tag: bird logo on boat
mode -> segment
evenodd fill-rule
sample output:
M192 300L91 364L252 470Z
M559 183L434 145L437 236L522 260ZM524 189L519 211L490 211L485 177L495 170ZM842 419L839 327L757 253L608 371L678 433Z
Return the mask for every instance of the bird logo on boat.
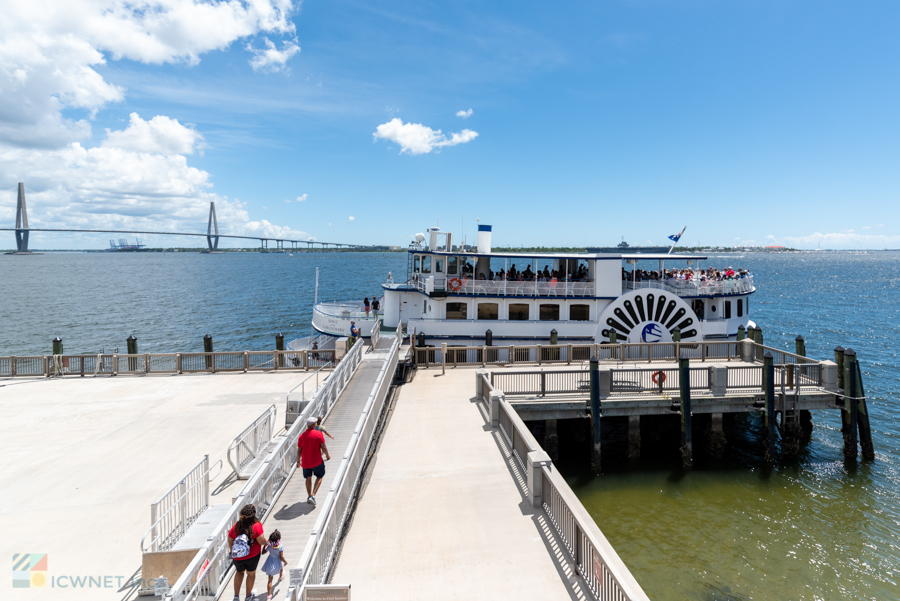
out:
M660 325L656 323L649 323L643 327L641 335L642 342L653 343L658 342L662 339L663 331Z

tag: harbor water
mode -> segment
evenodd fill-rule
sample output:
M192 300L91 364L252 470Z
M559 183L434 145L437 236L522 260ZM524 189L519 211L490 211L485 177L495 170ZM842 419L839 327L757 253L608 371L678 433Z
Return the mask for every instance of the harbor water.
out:
M900 252L713 256L702 266L749 268L759 289L750 301L751 318L763 328L766 344L793 351L795 336L804 335L810 357L831 358L836 344L855 349L861 362L877 456L875 463L844 463L838 411L814 412L814 434L796 463L765 468L762 455L762 426L752 416L730 430L726 458L717 461L699 454L694 470L686 473L677 468L678 448L663 445L635 466L613 454L605 460L603 477L592 476L582 461L562 459L559 468L652 600L819 600L848 599L887 600L900 598L900 431L898 413L900 322ZM134 333L141 352L202 351L202 336L212 334L216 350L272 350L278 331L287 339L308 335L315 293L315 270L320 267L319 301L372 298L390 270L401 281L406 275L406 253L231 253L212 255L193 253L50 253L42 255L0 257L3 301L0 305L0 355L50 354L52 338L62 337L66 353L96 353L125 347L125 338Z

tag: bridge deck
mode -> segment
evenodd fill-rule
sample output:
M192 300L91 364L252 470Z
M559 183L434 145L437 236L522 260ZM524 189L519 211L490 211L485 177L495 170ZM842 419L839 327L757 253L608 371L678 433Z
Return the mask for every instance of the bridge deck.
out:
M334 440L326 436L326 445L333 460L326 462L326 473L316 499L321 504L325 499L340 461L346 450L359 419L390 349L393 339L389 337L380 340L376 349L364 353L359 367L323 424ZM305 483L301 470L296 470L278 499L274 510L263 523L266 537L276 528L281 532L285 559L289 561L287 568L295 567L318 517L319 508L308 504ZM258 570L254 590L260 600L265 598L267 576ZM282 595L288 589L289 575L286 568L284 581L273 586L273 595ZM232 599L232 585L230 581L224 589L221 599ZM240 597L244 598L243 586Z
M543 511L532 509L525 499L520 473L502 452L500 434L492 430L482 405L470 397L474 394L473 371L461 369L441 372L419 371L414 381L403 386L389 425L378 452L376 464L349 531L332 582L352 584L353 597L368 600L387 599L574 599L585 598Z

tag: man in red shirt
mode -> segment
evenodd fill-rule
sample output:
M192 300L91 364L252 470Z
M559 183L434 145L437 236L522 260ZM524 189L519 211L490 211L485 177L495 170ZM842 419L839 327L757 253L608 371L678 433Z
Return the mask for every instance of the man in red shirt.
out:
M323 452L326 459L331 460L325 441L323 433L315 428L318 421L316 417L307 418L306 429L298 438L298 447L297 467L303 469L303 475L306 480L306 487L308 494L308 504L316 505L315 496L325 474L325 466L322 457ZM314 475L316 480L313 488L312 479Z

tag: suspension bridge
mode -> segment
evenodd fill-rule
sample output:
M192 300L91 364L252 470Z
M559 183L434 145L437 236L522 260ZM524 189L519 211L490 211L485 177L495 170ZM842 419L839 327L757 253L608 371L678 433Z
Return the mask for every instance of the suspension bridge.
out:
M19 182L18 191L15 227L0 227L0 231L15 231L16 251L7 254L23 255L34 254L28 247L30 232L102 233L206 237L208 246L207 252L219 252L218 247L220 238L260 240L260 252L310 251L316 248L330 249L380 250L385 247L320 241L314 240L298 240L266 236L251 236L219 233L215 208L215 202L210 202L209 219L206 233L200 232L176 232L141 230L103 229L47 228L29 228L24 183Z

